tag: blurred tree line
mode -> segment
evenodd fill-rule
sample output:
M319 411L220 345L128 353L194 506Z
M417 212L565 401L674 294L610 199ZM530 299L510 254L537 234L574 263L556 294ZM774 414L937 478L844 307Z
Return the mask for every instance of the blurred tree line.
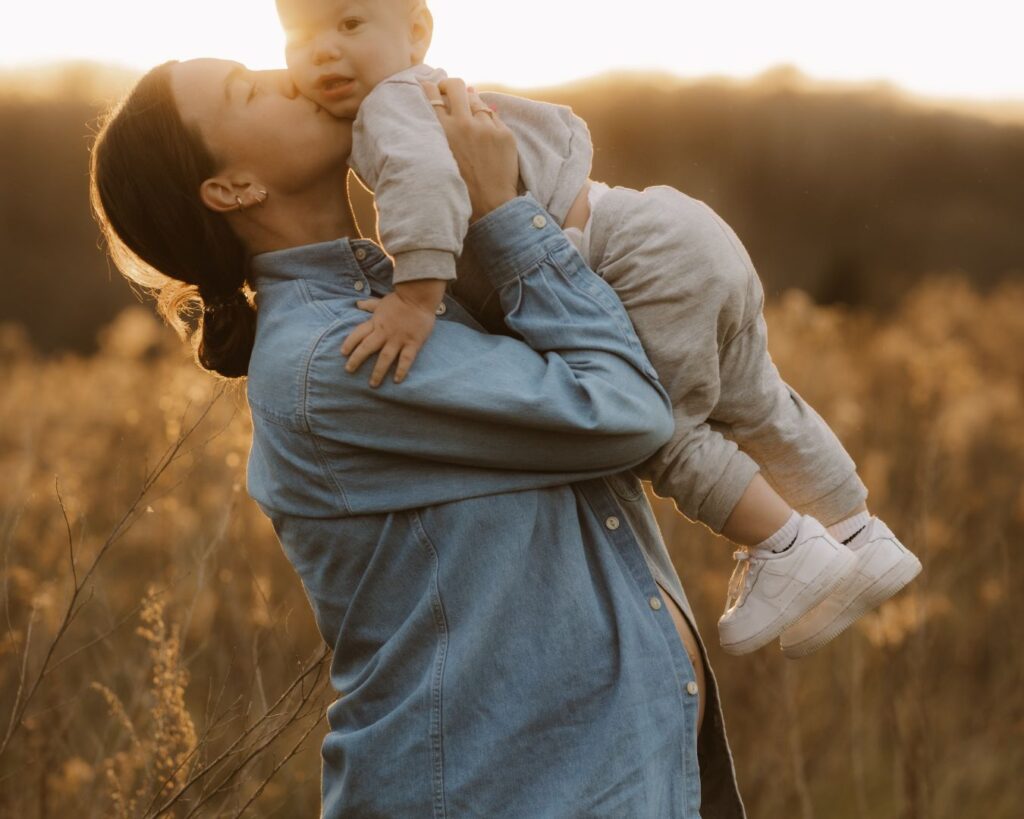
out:
M653 76L609 76L532 95L572 106L590 125L596 148L594 178L633 187L667 183L709 203L735 228L751 253L770 296L790 287L803 288L817 301L885 310L928 273L961 269L982 289L1006 276L1024 272L1024 121L1003 121L911 103L885 88L829 90L811 87L791 71L780 70L747 84L720 81L688 82ZM0 77L0 321L22 322L40 350L93 350L97 330L136 298L102 253L87 202L88 149L101 111L126 87L127 75L99 66L79 65Z

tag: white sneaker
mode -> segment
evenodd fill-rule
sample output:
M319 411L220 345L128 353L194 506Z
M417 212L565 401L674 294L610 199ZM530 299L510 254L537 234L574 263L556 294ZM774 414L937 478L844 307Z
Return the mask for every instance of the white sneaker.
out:
M918 558L902 545L885 524L877 518L873 518L849 545L856 558L855 571L826 599L782 634L781 647L786 657L795 658L806 656L832 640L860 617L894 595L905 586L920 572L922 567Z
M783 631L823 600L855 570L856 557L849 549L832 538L818 520L805 515L801 519L796 542L784 552L778 553L760 549L742 548L733 555L739 562L730 580L726 610L718 622L721 646L731 655L751 652L774 640Z

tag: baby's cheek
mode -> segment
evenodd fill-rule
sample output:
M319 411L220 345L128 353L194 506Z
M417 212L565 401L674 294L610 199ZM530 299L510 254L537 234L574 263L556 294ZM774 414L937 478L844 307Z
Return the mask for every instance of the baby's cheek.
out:
M348 119L355 119L362 99L353 97L329 103L315 97L312 98L319 103L328 113L337 118Z
M310 96L313 90L315 73L311 61L307 59L308 49L285 49L286 64L291 80L304 96Z

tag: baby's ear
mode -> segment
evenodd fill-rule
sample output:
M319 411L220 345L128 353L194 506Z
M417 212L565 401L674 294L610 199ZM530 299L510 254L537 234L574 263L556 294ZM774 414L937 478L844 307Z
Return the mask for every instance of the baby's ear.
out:
M432 40L433 28L433 18L431 13L424 2L417 2L411 13L409 22L410 28L411 57L413 64L423 63Z

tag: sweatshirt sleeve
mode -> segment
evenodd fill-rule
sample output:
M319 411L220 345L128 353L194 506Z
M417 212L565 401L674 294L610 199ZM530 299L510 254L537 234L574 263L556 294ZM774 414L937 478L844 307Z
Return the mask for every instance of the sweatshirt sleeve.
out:
M421 67L414 67L382 82L363 101L354 124L350 166L375 194L381 243L394 260L394 283L425 279L456 279L456 260L461 252L471 213L469 196L443 130L419 83L418 77L436 78Z

